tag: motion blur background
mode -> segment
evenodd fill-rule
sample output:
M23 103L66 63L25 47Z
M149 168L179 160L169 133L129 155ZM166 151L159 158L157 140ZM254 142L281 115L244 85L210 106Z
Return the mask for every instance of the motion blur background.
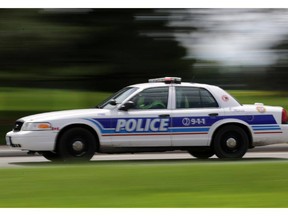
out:
M286 71L288 62L288 9L0 9L0 144L5 144L4 136L12 127L15 120L25 115L54 110L93 107L113 92L130 84L145 82L150 78L169 76L177 76L188 82L198 82L218 85L233 93L244 102L267 102L273 105L288 106L287 94L288 88L287 81L288 75Z

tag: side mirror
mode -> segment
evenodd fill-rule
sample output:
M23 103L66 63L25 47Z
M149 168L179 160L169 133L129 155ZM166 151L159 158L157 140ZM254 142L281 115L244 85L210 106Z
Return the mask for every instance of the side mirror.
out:
M115 99L111 99L108 103L113 106L116 106L117 104L116 100Z
M129 101L127 102L122 105L120 105L122 106L118 109L122 111L127 111L135 106L134 102L133 101Z

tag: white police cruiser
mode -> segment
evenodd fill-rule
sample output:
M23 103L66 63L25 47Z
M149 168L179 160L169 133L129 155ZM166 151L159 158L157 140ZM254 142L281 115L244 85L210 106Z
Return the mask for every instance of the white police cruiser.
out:
M53 112L29 116L17 120L13 130L6 135L7 145L32 152L38 152L50 161L59 160L69 161L78 160L90 160L95 152L106 153L183 150L187 151L194 157L204 159L215 155L219 158L242 158L248 149L256 146L287 142L288 136L288 130L286 110L281 107L268 106L258 103L251 105L240 105L230 94L218 87L210 85L181 82L181 78L173 77L150 79L148 83L129 86L119 91L96 108L79 110Z

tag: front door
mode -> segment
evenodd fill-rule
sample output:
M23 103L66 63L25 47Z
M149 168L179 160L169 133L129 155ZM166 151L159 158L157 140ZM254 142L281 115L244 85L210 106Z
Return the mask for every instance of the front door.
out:
M134 103L134 107L126 111L122 111L118 110L116 114L111 123L115 129L113 134L111 134L112 144L114 146L119 146L144 147L148 147L171 146L171 136L169 132L169 128L171 125L170 111L169 89L169 85L164 87L154 87L146 89L139 93L137 95L130 99Z

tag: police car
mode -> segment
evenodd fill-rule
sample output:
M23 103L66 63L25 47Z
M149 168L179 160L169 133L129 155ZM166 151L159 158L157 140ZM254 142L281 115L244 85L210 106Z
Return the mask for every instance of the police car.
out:
M211 157L215 154L218 158L225 159L242 158L249 148L257 146L287 142L288 136L287 113L282 107L268 106L258 103L251 105L242 105L224 90L216 86L201 84L181 82L181 78L173 77L150 79L149 83L133 85L124 88L95 108L54 112L39 114L22 118L16 121L13 131L6 134L6 144L19 149L40 153L47 159L53 161L60 160L65 161L90 160L96 152L102 153L141 152L183 150L187 151L194 157L204 159Z

